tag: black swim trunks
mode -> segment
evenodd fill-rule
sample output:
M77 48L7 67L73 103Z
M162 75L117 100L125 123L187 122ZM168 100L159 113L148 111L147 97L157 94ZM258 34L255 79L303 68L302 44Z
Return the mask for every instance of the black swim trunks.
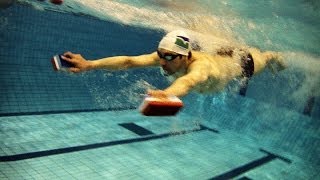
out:
M245 54L247 55L241 57L241 63L242 71L242 75L244 78L248 78L248 79L252 77L254 73L254 63L252 55L249 53Z
M246 94L247 88L249 81L249 79L253 76L254 72L254 63L252 55L249 53L247 53L247 54L241 57L241 59L242 75L243 79L242 82L240 86L240 89L239 94L243 96L247 95Z

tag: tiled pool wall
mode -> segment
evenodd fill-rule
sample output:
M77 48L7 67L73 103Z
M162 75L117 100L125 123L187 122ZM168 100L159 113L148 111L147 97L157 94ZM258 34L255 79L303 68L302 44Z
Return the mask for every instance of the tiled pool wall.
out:
M88 59L96 59L116 55L133 55L152 52L157 47L157 43L164 33L160 31L154 31L103 21L90 17L82 17L77 15L60 13L52 11L40 11L26 5L17 4L12 7L0 11L1 16L0 37L0 80L1 84L0 89L0 115L6 115L51 112L72 111L81 111L105 109L123 109L137 107L137 101L128 101L129 89L135 88L132 84L140 80L142 84L146 81L161 88L166 82L159 74L158 70L152 69L139 69L117 72L97 71L77 74L63 73L58 73L53 70L50 60L54 55L68 51L81 54Z

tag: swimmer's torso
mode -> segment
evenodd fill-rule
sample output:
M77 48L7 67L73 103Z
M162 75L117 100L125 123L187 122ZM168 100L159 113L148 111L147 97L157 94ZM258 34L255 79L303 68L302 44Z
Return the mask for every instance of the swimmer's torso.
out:
M220 55L212 55L199 52L193 52L192 62L188 65L188 71L193 70L199 70L200 65L200 71L209 74L208 78L206 81L195 86L192 90L201 93L209 93L221 91L226 85L229 81L241 75L242 71L240 64L240 62L237 58L218 56ZM169 81L173 82L176 79L186 74L183 73L175 73L175 74L168 76ZM197 68L192 69L193 65L197 65Z

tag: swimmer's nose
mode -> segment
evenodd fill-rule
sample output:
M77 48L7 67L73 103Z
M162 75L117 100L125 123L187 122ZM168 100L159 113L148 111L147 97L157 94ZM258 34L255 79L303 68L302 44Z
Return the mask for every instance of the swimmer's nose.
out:
M167 61L166 63L166 60L162 60L161 58L160 63L160 65L166 65Z

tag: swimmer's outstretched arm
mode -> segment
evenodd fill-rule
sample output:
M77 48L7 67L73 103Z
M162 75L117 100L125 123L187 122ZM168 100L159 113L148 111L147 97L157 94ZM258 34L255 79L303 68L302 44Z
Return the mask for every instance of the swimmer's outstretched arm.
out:
M177 79L167 88L163 90L149 90L148 93L149 95L161 98L165 98L169 96L173 96L182 97L186 95L190 92L192 88L201 83L205 83L208 80L209 76L209 72L202 67L193 67L187 74Z
M79 54L75 54L70 52L65 52L64 55L63 59L73 64L75 66L70 68L69 67L69 71L74 72L81 72L89 70L97 69L118 70L132 68L137 67L154 66L159 64L158 57L156 53L157 52L154 52L150 54L141 55L137 56L117 56L104 58L96 60L87 60L84 58Z

